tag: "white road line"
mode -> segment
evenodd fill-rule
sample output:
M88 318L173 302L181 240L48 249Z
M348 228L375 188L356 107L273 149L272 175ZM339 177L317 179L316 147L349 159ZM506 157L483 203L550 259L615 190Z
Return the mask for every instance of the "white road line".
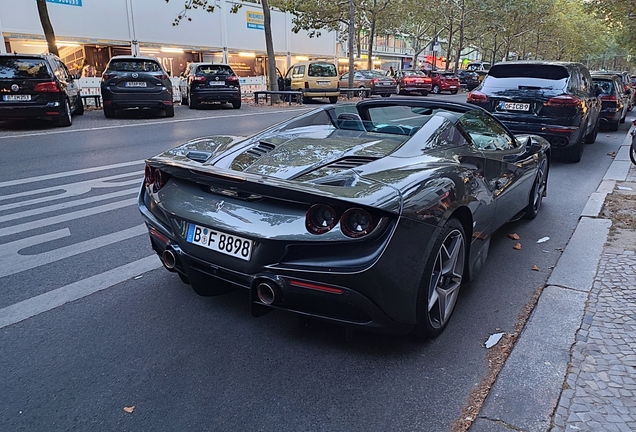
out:
M48 241L55 237L61 238L70 234L67 228L40 236L31 237L0 245L0 262L2 262L0 269L0 278L28 270L102 247L117 243L143 234L147 234L147 229L144 223L137 226L120 231L87 240L38 254L28 255L22 255L18 253L20 249L30 246Z
M20 185L28 183L41 181L83 174L130 166L144 164L146 160L138 160L122 163L114 164L83 169L52 174L28 178L8 181L4 182L0 182L0 188L9 186Z
M113 129L145 126L170 123L177 123L195 121L199 121L215 119L221 119L243 117L249 117L259 115L274 114L287 112L304 111L309 110L309 108L302 109L298 109L260 112L256 113L234 114L226 114L222 116L212 116L197 118L179 119L158 121L154 121L139 123L97 127L89 128L66 130L52 131L6 136L0 136L0 139L7 139L48 135L59 134L84 132Z
M81 210L39 220L25 223L0 229L0 237L10 235L17 234L26 231L52 225L59 223L94 215L105 212L133 205L137 202L137 197L112 203Z
M51 310L60 306L114 286L138 275L161 267L161 263L156 255L147 257L88 278L45 293L0 309L0 329Z
M91 203L104 201L110 199L137 193L140 189L134 188L106 194L80 199L52 205L14 213L4 216L0 216L0 223L33 216L37 215L70 208Z

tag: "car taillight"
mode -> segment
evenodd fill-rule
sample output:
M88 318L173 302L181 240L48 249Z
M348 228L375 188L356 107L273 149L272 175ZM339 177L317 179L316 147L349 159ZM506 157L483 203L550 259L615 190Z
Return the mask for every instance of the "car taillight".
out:
M375 78L371 80L370 83L373 84L377 84L380 80L377 78Z
M231 75L226 78L226 81L237 82L239 81L239 78L236 76Z
M485 94L481 92L477 91L473 91L468 94L467 98L467 102L472 103L482 103L488 101L488 96Z
M149 165L145 166L144 174L144 178L146 186L152 185L154 183L155 179L155 169Z
M309 82L305 82L304 84L304 88L307 89L309 89Z
M357 238L369 234L375 227L377 221L370 213L363 209L357 208L352 208L344 212L340 220L342 232L348 237Z
M617 102L618 100L617 96L615 95L602 95L601 98L602 101L608 101Z
M34 88L34 91L39 92L58 92L60 91L59 87L57 83L52 81L53 82L45 82L36 84Z
M102 81L106 81L107 80L115 77L115 74L111 74L105 73L102 76Z
M582 106L582 100L576 97L568 95L560 95L562 96L557 96L550 99L544 103L545 106L554 107L578 107Z
M169 78L168 76L164 74L164 75L157 76L157 78L161 80L165 80Z
M403 79L403 83L412 83L416 80L413 78L406 77Z
M193 76L192 79L194 81L204 81L206 80L205 76Z
M337 215L334 209L327 205L321 204L315 204L309 208L306 214L306 227L308 231L314 234L322 234L328 232L335 226L338 221Z

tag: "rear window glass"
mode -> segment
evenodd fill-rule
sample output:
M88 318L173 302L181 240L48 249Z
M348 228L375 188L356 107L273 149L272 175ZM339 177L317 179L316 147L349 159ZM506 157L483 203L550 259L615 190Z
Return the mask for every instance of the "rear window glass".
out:
M32 58L0 57L0 78L35 78L37 79L50 78L51 76L47 67L45 60L41 59Z
M368 70L366 71L361 71L361 72L365 77L370 78L384 78L386 74L382 71L376 70Z
M513 65L494 65L489 71L489 76L497 78L513 78L517 77L546 79L555 80L567 79L569 76L567 69L561 66L554 65L511 64Z
M230 66L224 65L217 65L212 64L208 65L201 65L196 68L196 74L213 75L231 75L234 73Z
M315 63L309 65L308 76L317 77L337 77L337 72L335 67L333 64L325 63Z
M602 92L602 94L604 94L608 95L613 94L614 90L614 85L613 81L609 80L601 80L593 79L593 82L598 85L598 87Z
M113 61L109 64L108 69L110 71L119 71L142 72L161 72L162 70L161 66L156 62L152 61L140 60L132 60L119 60Z
M415 70L403 70L403 75L408 76L425 76L427 75L423 72Z

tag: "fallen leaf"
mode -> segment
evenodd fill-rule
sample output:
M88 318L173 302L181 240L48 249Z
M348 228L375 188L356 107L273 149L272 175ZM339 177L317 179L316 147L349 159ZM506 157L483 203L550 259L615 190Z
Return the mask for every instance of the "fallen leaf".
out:
M125 412L130 413L134 412L135 406L131 406L129 407L125 407L123 408Z
M500 332L501 333L496 333L491 335L485 343L485 348L490 348L498 343L501 339L504 333Z
M513 249L517 250L521 250L521 245L520 243L516 243L513 247Z
M610 152L606 154L611 157L615 157L616 153L617 152Z
M543 237L538 240L537 239L537 243L543 243L551 239L549 238L551 237Z
M509 235L508 233L509 238L515 240L519 240L520 238L518 234L514 233L510 233Z
M539 271L539 268L535 265L533 265L532 270L535 271Z

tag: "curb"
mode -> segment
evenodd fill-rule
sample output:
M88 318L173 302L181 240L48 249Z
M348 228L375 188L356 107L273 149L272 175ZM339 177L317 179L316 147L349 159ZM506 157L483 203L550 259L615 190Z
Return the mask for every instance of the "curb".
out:
M549 277L536 305L510 354L491 389L479 414L469 429L470 432L526 431L531 432L543 432L549 430L561 394L571 357L570 351L582 322L589 293L592 287L612 221L600 217L605 198L614 190L616 181L626 181L631 165L628 153L632 136L628 133L596 191L592 193L579 218L579 222L570 240ZM586 263L584 267L578 264Z

